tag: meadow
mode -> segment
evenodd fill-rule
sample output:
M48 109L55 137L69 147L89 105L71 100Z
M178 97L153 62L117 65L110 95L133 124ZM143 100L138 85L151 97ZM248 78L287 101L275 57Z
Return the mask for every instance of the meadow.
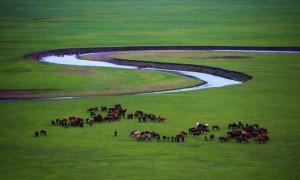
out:
M146 54L126 54L119 57L131 59L206 65L239 71L255 77L244 84L200 91L153 95L127 95L98 96L80 99L66 100L0 102L0 179L140 179L300 179L299 137L300 71L300 54L223 53L207 52L191 54L161 55ZM126 1L81 1L77 0L27 1L0 1L0 89L35 89L46 90L44 95L91 94L103 90L127 90L136 85L139 92L152 85L179 83L175 86L186 86L197 82L192 79L170 74L101 68L63 66L43 63L23 58L27 54L43 50L72 47L132 46L145 45L238 45L261 46L300 46L300 3L296 1L242 1L238 0L220 1L198 1L194 0L180 1L161 0L145 1L130 0ZM184 143L159 142L137 142L128 135L133 129L146 130L154 130L162 134L173 135L194 125L199 121L204 121L210 124L220 124L221 130L216 136L225 134L228 122L239 121L247 123L258 123L269 130L270 141L266 144L240 144L233 141L228 143L205 142L203 137L188 137ZM97 124L92 127L66 129L49 125L50 121L60 117L75 115L87 117L86 109L93 106L121 104L130 111L143 110L167 116L165 124L155 123L139 123L135 120L123 120L119 122ZM210 59L211 56L237 56L251 56L247 59ZM36 129L46 129L49 136L36 138L32 135ZM60 73L73 69L93 72L92 74ZM112 135L116 129L119 133L118 138Z

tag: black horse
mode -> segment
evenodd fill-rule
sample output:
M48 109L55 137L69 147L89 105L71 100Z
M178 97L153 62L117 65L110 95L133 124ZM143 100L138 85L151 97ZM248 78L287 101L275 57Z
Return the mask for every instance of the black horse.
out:
M40 130L40 135L43 136L47 136L47 132L44 130Z

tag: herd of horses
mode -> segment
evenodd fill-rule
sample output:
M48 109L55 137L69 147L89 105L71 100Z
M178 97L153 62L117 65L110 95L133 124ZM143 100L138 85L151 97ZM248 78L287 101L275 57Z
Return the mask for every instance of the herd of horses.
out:
M206 123L196 123L196 126L188 129L188 133L184 131L182 131L174 136L169 136L161 135L154 131L141 131L135 130L130 133L130 136L134 138L138 141L148 141L152 140L172 142L184 142L186 137L189 135L193 137L203 135L205 141L215 141L215 135L210 132L220 131L220 127L217 125L212 125L211 127ZM239 122L235 122L228 125L228 130L226 135L218 137L221 143L225 143L231 140L235 140L239 143L245 143L249 144L249 139L253 139L254 142L263 143L267 143L269 140L268 133L267 129L261 127L257 124L251 124L253 125L245 124Z
M89 113L89 117L85 119L77 116L71 116L67 118L57 119L50 122L54 126L60 126L65 128L72 127L79 127L83 128L85 124L91 126L92 126L96 123L118 121L122 119L126 119L130 120L135 119L140 123L149 122L154 122L165 123L166 118L161 116L139 110L132 113L126 113L128 109L123 108L121 104L117 104L111 107L103 106L99 107L92 107L87 109L87 113ZM210 127L207 123L202 123L198 122L195 126L188 129L188 133L183 130L176 134L172 136L161 135L154 131L141 131L135 130L130 133L130 136L134 138L138 141L147 141L154 140L168 142L184 142L188 135L195 137L196 136L204 136L204 141L214 141L216 137L215 132L220 132L221 129L219 125L215 125L215 124ZM241 122L235 122L228 125L228 129L226 135L219 136L218 140L222 143L228 142L231 140L235 140L239 143L249 143L251 139L255 142L260 143L267 143L269 140L268 132L266 128L261 127L257 124L244 124ZM42 136L46 136L47 134L45 130L41 130L34 133L35 137ZM115 131L113 135L117 136L117 131Z
M100 108L96 107L94 107L87 109L88 114L89 112L90 117L86 118L85 119L77 116L71 116L67 118L63 118L61 119L57 118L57 119L50 122L54 126L60 126L65 128L72 127L81 127L83 128L85 123L86 124L93 127L94 123L108 122L117 121L118 121L122 119L126 119L130 120L135 118L136 119L140 122L158 122L162 123L167 119L159 115L156 115L152 113L148 113L140 110L138 110L133 113L128 113L126 116L127 109L123 108L121 104L117 104L112 107L102 106Z
M235 139L237 142L242 143L249 143L250 138L251 139L255 142L261 143L265 143L270 140L269 139L268 133L267 129L259 126L259 124L243 124L243 123L239 121L240 122L236 122L229 124L228 125L228 129L227 134L219 137L219 141L223 143L227 142L232 139ZM195 127L189 128L189 134L196 136L203 134L205 135L204 137L206 141L211 139L211 141L215 139L215 135L210 133L209 138L206 134L211 132L209 131L219 131L220 131L220 127L217 125L213 125L211 129L211 130L210 129L208 124L201 123L197 123Z
M158 133L154 131L141 131L135 130L130 133L130 136L134 138L138 141L147 141L155 139L158 141L162 140L165 141L180 142L184 142L185 138L187 135L187 133L183 131L174 136L168 137L170 136L161 135Z

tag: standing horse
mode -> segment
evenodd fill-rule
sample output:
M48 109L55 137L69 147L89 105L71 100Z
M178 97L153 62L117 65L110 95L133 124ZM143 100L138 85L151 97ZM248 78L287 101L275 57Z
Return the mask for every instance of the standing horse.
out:
M45 130L40 130L40 135L43 136L47 136L47 134Z

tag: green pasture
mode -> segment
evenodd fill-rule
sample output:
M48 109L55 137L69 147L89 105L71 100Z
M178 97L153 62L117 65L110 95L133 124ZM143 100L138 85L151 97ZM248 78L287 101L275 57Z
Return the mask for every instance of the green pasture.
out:
M208 65L243 72L255 78L240 85L189 92L153 95L103 96L69 100L0 102L0 179L238 179L299 179L300 156L299 149L300 88L299 84L300 70L300 54L223 53L205 52L190 54L160 55L131 53L119 56L124 58L154 61ZM150 87L155 89L158 85L166 88L191 85L199 82L194 80L172 74L103 68L62 66L49 64L44 64L24 58L26 54L43 50L72 47L89 47L155 45L245 45L268 46L300 46L300 2L291 0L287 1L278 0L254 1L230 0L226 1L174 0L132 0L94 1L64 0L22 1L0 1L0 89L44 89L43 95L70 95L84 94L93 95L108 91L144 91ZM203 137L188 137L184 143L158 142L137 142L128 135L133 130L154 130L162 134L170 136L195 125L199 121L204 121L210 124L219 124L222 131L213 133L218 136L226 133L227 124L237 120L247 123L258 123L269 130L270 142L266 144L239 144L233 141L222 144L218 142L205 142ZM122 120L118 122L97 124L92 127L62 129L50 125L50 120L75 115L87 117L86 109L93 106L112 105L121 103L129 111L142 110L168 117L165 123L139 123L135 120ZM46 129L49 136L36 138L32 134L39 129ZM90 74L63 73L73 69L94 72ZM212 58L216 56L250 56L244 59ZM115 130L119 132L119 137L112 137Z

